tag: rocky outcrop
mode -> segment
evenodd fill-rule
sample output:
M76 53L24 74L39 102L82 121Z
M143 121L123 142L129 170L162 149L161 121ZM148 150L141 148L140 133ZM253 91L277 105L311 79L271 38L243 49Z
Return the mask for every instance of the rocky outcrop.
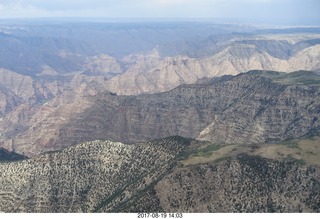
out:
M25 24L15 25L9 24L0 26L0 40L2 51L0 55L0 67L9 70L33 77L47 75L63 76L67 75L82 74L89 76L104 76L100 83L106 83L107 90L120 94L131 95L145 93L156 93L170 90L184 83L191 84L203 77L213 77L228 74L234 75L251 70L271 70L288 72L300 70L315 70L320 68L319 61L319 49L320 41L319 28L300 28L268 30L260 30L256 28L233 25L226 25L207 23L176 23L161 25L154 23L127 24L123 23L93 23L89 26L85 23L70 24L62 22L59 27L52 25L31 25Z
M30 155L41 153L47 151L61 149L62 147L57 145L57 141L60 127L66 124L73 116L83 112L92 104L88 99L90 97L105 90L89 80L83 79L86 77L82 75L78 75L73 77L62 80L53 80L45 86L53 93L54 97L43 103L39 103L31 105L23 102L18 106L14 107L11 111L7 112L0 120L0 129L1 133L0 138L0 144L7 149L13 151L17 150L17 152Z
M320 69L318 28L309 33L280 35L286 30L271 31L262 36L260 32L250 33L233 26L199 25L183 24L166 25L136 24L96 24L37 26L0 27L1 55L0 68L0 212L240 212L320 212L320 199L319 144L305 139L304 144L289 141L282 144L255 144L263 142L278 142L294 138L302 138L320 133L320 77L318 73L302 71L289 74L265 70L290 71ZM263 70L239 74L252 69ZM188 137L172 137L154 141L172 135ZM197 36L195 42L188 41ZM210 78L228 74L219 78Z
M102 88L93 82L87 81L80 77L69 84L78 85L77 89L69 91L49 102L33 110L22 107L17 115L14 113L9 115L1 121L3 147L31 156L46 151L60 149L86 141L109 139L129 143L146 141L176 135L210 141L217 143L242 143L273 142L310 135L319 132L319 88L317 79L319 76L310 72L302 72L302 76L296 77L295 73L291 74L279 73L282 78L269 78L270 73L257 71L217 80L211 83L190 85L182 85L171 91L157 94L134 96L121 96L108 92L101 92ZM25 112L33 112L29 114Z
M214 77L229 74L234 75L251 70L269 70L287 72L302 70L313 70L320 69L320 44L311 45L294 53L289 53L285 60L283 58L285 51L277 47L277 41L272 41L274 46L266 47L272 42L267 43L264 50L254 44L259 44L259 40L248 43L243 42L229 45L219 52L211 56L198 58L191 58L187 56L180 56L162 58L153 53L141 61L137 60L135 64L122 74L115 77L106 82L108 90L118 94L129 95L145 93L155 93L170 90L182 84L191 84L204 77ZM276 51L280 49L281 53Z
M291 139L304 132L304 135L311 135L319 131L319 88L318 86L309 86L292 85L290 86L278 84L271 85L269 80L264 78L256 79L254 83L252 76L247 75L243 77L238 78L242 81L232 80L223 84L227 86L231 92L232 98L227 95L223 95L226 101L230 100L230 104L221 114L217 114L211 124L202 131L197 139L223 143L241 143L272 142L287 139ZM241 92L231 91L235 88L237 89L240 87L245 88ZM308 103L303 101L309 99Z
M105 48L113 48L115 41L107 45L94 46L96 52L88 48L100 41L85 41L70 40L70 36L64 32L66 25L57 30L61 35L59 40L53 40L51 34L57 34L50 27L42 32L40 27L31 30L27 28L24 33L12 29L12 34L2 34L4 53L0 65L10 69L17 69L21 74L4 69L0 70L0 144L7 149L32 156L45 151L60 149L83 141L99 139L109 139L127 142L136 142L160 138L173 134L205 140L224 142L241 142L248 138L253 142L275 141L307 134L318 130L317 101L310 103L310 110L301 100L283 104L294 95L294 99L304 97L303 93L310 94L316 100L317 89L311 88L310 84L294 86L289 83L281 85L292 87L278 89L273 83L259 81L259 85L253 86L245 82L228 82L222 86L214 85L212 89L208 84L198 88L183 89L184 85L174 91L159 95L138 97L122 97L114 95L148 94L171 90L183 84L197 83L203 78L209 78L221 75L234 75L252 69L274 69L287 72L302 69L306 70L319 69L319 36L316 29L311 33L288 34L282 35L282 30L262 35L257 33L245 34L219 34L208 37L208 32L194 42L176 41L169 45L165 43L158 46L151 44L140 51L136 49L141 45L133 45L134 49L122 56L110 55ZM112 27L108 33L116 33L118 37L118 46L125 50L128 44L121 44L126 37L133 38L119 32L118 28ZM273 97L268 94L252 94L258 92L259 86L273 86L265 92L274 89L282 93ZM75 32L79 31L83 34L69 33L75 37L86 38L83 33L87 29L81 26L73 27ZM100 32L94 25L91 29L97 31L97 36L106 35L105 31ZM294 126L295 120L302 132L289 126ZM128 32L142 36L134 28ZM7 55L19 54L17 60ZM247 92L247 96L241 97L240 92ZM45 39L33 37L47 35ZM252 84L256 82L253 78L248 78ZM206 25L198 28L208 30ZM169 30L179 31L173 26ZM178 53L167 53L175 49ZM270 123L275 125L275 129L271 129ZM196 28L188 25L188 30ZM257 98L251 102L246 99ZM254 89L250 95L248 89ZM270 104L277 104L273 109ZM22 33L24 37L16 37ZM20 47L14 47L19 42ZM278 112L279 106L283 111Z
M119 62L114 58L110 56L103 54L101 54L101 55L88 58L84 67L87 70L83 73L86 75L93 76L102 75L106 77L111 77L114 75L122 73L123 71Z
M310 135L319 132L320 128L319 123L319 85L287 84L282 84L262 76L257 71L237 76L227 80L211 84L183 85L171 91L158 94L134 96L118 96L108 93L96 96L95 104L84 112L73 119L66 126L62 127L59 137L59 144L62 145L67 142L74 140L73 144L78 141L109 138L117 141L136 142L166 137L172 134L220 143L244 143L273 142Z
M51 99L53 95L49 89L41 83L37 82L30 77L26 76L10 71L4 69L0 69L0 94L1 98L0 105L0 117L7 113L13 110L18 106L22 104L26 104L31 105L39 104Z

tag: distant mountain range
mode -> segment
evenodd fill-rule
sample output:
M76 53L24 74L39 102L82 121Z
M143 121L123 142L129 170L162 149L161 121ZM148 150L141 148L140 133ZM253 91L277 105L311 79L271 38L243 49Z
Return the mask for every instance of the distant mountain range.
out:
M320 28L308 28L264 29L240 25L215 24L208 22L153 22L128 23L66 22L61 20L48 22L1 22L0 27L0 212L320 212L320 119Z
M49 24L41 23L18 24L10 23L0 25L0 42L1 46L0 59L0 67L9 70L22 74L34 76L42 73L48 68L59 74L64 74L74 72L84 72L88 70L87 62L91 63L92 58L104 54L112 57L122 66L121 73L125 72L135 61L140 67L142 63L134 59L123 58L135 54L147 54L154 49L158 51L160 60L166 57L178 57L202 59L212 57L214 65L220 61L216 60L225 53L234 58L249 59L257 55L264 56L269 55L265 59L273 58L283 60L288 60L308 48L319 45L320 28L311 28L261 29L245 26L221 24L215 24L207 22L177 22L167 23L163 22L149 23L79 23L58 21ZM319 68L318 63L309 64L308 69L297 69L294 62L291 71L298 70L313 70ZM261 66L266 70L282 70L277 68L265 69L271 66ZM249 69L235 69L242 71L254 70L249 64ZM100 74L113 73L97 70ZM258 63L264 62L258 59Z

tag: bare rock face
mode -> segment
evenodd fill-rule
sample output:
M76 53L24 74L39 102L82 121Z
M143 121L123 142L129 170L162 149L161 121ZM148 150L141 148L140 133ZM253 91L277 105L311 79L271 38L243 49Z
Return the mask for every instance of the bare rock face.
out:
M0 94L1 98L0 105L0 116L5 114L11 111L16 107L22 104L26 104L33 105L43 102L52 98L52 93L43 85L33 80L31 77L18 74L14 72L3 69L0 69Z
M236 75L242 72L246 72L250 70L267 70L287 72L302 70L315 70L320 68L320 45L315 45L299 50L295 53L284 56L285 48L277 48L277 41L270 42L263 50L253 43L259 44L259 41L254 41L250 44L245 42L232 44L228 46L221 51L212 55L212 56L197 58L185 56L165 57L160 57L157 51L147 55L143 60L137 59L135 63L126 71L122 74L115 77L107 81L107 89L113 92L124 95L134 95L144 93L155 93L170 90L182 84L191 84L204 77L215 77L227 74Z
M0 129L1 133L0 140L0 145L11 151L16 151L30 156L47 151L61 149L61 146L56 144L58 137L60 126L65 125L75 115L83 112L91 104L87 97L93 96L102 91L100 87L93 84L82 75L77 75L65 81L60 81L54 80L50 83L46 83L46 87L54 96L43 103L31 104L22 101L20 105L14 107L1 118L0 123Z
M282 84L288 87L279 89L272 83L259 81L259 85L254 86L244 81L237 82L233 80L220 85L189 88L184 85L173 91L171 90L183 84L194 84L204 77L209 78L222 75L235 75L252 69L273 70L289 72L302 69L307 70L320 69L319 35L317 28L311 33L302 33L282 34L272 30L272 34L259 34L260 32L233 34L228 31L211 36L212 29L194 42L190 37L178 42L157 40L153 41L159 34L156 27L152 28L153 43L141 50L128 48L128 42L140 42L131 46L139 48L147 41L134 40L121 30L130 29L128 33L138 34L140 40L143 30L124 26L109 32L102 28L87 41L84 33L86 28L70 27L27 28L25 33L12 29L12 34L4 34L2 38L4 50L1 61L1 66L21 73L0 69L0 144L7 149L31 156L47 151L61 149L87 140L106 139L128 142L137 142L165 137L173 134L217 142L243 142L247 137L253 142L274 141L307 134L318 130L317 99L317 88L311 88L309 84L299 85ZM154 94L164 91L171 91L160 95L137 97L121 97L115 95ZM120 56L110 52L120 47L127 51ZM167 39L172 38L179 25L174 27L175 31L168 35L162 32L161 36ZM259 91L260 87L271 86L267 89L263 88L267 96ZM65 30L76 38L70 38L61 30ZM309 94L317 101L311 104ZM248 78L252 84L256 83L254 78ZM118 33L109 39L104 36ZM294 128L296 122L302 132ZM25 38L16 37L21 34L26 34ZM52 36L61 36L56 41ZM87 47L88 42L92 47L93 51ZM21 53L18 59L11 58ZM90 30L97 30L95 24ZM272 91L275 98L267 93ZM197 28L191 25L188 30ZM245 99L256 98L251 102ZM20 43L18 48L13 42ZM194 31L185 31L187 35ZM301 99L306 97L306 103Z
M12 34L0 34L3 50L0 63L0 84L0 212L160 212L320 212L320 195L319 144L310 144L306 139L304 148L296 145L283 146L264 144L265 148L253 149L257 143L268 143L320 134L320 75L315 71L320 69L320 34L258 34L264 32L232 34L239 28L221 32L211 37L212 27L203 32L194 27L177 31L179 25L169 29L165 26L161 27L161 37L157 28L123 27L103 24L91 27L49 27L45 30L40 27L28 27L24 31L12 29ZM170 41L177 33L191 35L183 39L182 46ZM197 42L190 42L194 33L203 37ZM238 74L253 69L262 70ZM288 74L269 70L288 72L298 71ZM209 149L210 153L198 156ZM228 74L219 78L210 78ZM166 43L173 44L167 48ZM184 137L167 137L177 135ZM145 39L141 36L150 35Z
M114 58L105 54L101 54L101 55L88 58L85 65L84 64L84 69L88 69L85 72L86 75L102 75L106 76L110 75L114 75L122 73L123 71L119 62Z
M78 76L67 82L68 86L64 87L64 92L45 104L34 107L24 104L20 105L16 110L7 114L0 122L1 137L0 142L4 148L31 156L47 151L62 149L85 141L102 140L109 139L128 143L141 142L176 135L220 143L243 143L274 142L311 135L319 132L319 77L316 73L308 72L299 72L291 74L257 71L232 77L226 77L203 84L187 85L182 85L175 89L164 93L135 96L121 96L108 92L103 92L105 88L94 80L90 81L86 76Z
M158 94L135 96L118 96L108 93L96 97L92 106L61 128L58 141L60 145L74 144L78 141L100 139L111 139L116 141L137 142L165 137L173 134L218 143L242 143L275 142L314 134L319 132L320 128L319 121L319 86L293 83L285 84L265 77L257 71L237 76L227 80L211 84L183 85L171 91Z

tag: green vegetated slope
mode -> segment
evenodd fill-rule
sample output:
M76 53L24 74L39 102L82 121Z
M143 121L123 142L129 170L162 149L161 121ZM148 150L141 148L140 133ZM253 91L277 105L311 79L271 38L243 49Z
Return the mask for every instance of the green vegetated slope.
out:
M273 145L235 145L231 146L215 145L208 142L201 142L179 137L171 137L164 139L150 142L131 145L106 141L98 141L83 143L61 151L47 153L27 160L0 164L0 211L9 212L153 212L158 211L175 212L320 212L320 175L319 162L313 158L319 156L319 137ZM260 154L261 151L269 149L269 153ZM226 147L233 147L226 153ZM195 161L194 157L203 158Z
M318 157L320 153L320 139L319 135L314 137L297 140L288 140L283 142L277 143L267 143L244 145L246 144L239 145L235 144L231 145L227 145L217 144L208 143L195 151L186 158L181 163L186 166L198 164L218 161L224 159L228 159L244 153L248 154L252 156L259 156L270 159L281 160L291 160L301 164L309 164L316 165L320 166L320 161Z
M290 73L290 74L282 72L270 71L250 71L249 74L256 74L266 78L268 78L275 82L282 84L301 85L320 85L320 73L318 72L302 71L298 71Z
M320 212L320 163L318 158L320 154L320 136L312 138L288 141L277 144L237 145L216 145L209 143L204 143L201 147L190 153L188 157L180 161L180 165L161 180L141 198L123 208L124 211L135 212L139 211L192 212Z
M163 174L170 170L177 156L190 144L189 140L178 137L174 137L157 141L133 145L129 145L107 141L97 141L84 143L61 151L53 152L41 155L34 158L18 162L4 163L0 163L0 211L9 212L94 212L103 209L111 211L115 209L123 203L138 195L146 189Z

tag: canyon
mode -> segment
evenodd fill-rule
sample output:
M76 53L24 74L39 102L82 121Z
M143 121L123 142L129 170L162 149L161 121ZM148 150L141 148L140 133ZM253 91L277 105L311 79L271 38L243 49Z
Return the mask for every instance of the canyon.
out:
M43 21L37 21L0 23L0 212L254 212L320 212L320 147L320 29L316 27L291 27L270 29L246 25L222 24L207 22L138 22L134 23Z
M62 149L66 147L86 141L101 140L110 140L128 143L142 142L174 135L219 143L252 143L275 142L317 134L320 130L319 121L319 94L320 74L306 71L287 73L264 71L252 71L235 76L216 78L198 84L182 85L170 91L154 94L147 94L136 96L122 96L108 91L102 92L96 87L84 85L65 93L59 98L55 98L44 105L36 105L31 112L24 110L27 105L20 105L21 109L16 116L13 112L0 121L2 133L2 147L28 156L32 156L46 151ZM9 141L14 137L14 141Z

